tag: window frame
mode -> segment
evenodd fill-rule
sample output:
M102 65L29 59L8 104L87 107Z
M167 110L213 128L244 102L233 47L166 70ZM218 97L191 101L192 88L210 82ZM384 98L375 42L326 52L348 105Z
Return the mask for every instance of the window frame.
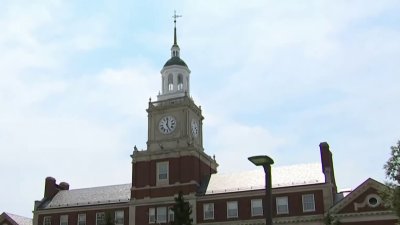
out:
M315 212L315 197L313 193L309 193L311 194L303 194L302 197L302 204L303 212ZM310 204L311 206L311 203L313 207L308 209L305 209L308 207L304 207L307 205L305 204ZM306 199L306 197L312 197L312 199L312 201L308 202L304 201L307 200L311 200L311 199Z
M68 215L67 215L63 214L65 215L60 215L60 225L68 225Z
M96 212L96 225L104 225L105 223L105 212ZM102 218L102 223L99 223L99 216L103 217Z
M174 212L172 208L168 208L168 222L173 222L175 218L175 216Z
M149 208L148 214L149 216L149 224L153 224L156 223L156 212L155 208Z
M124 215L125 217L124 212L123 210L116 210L114 213L114 224L117 225L124 225ZM118 213L122 213L122 218L118 218ZM122 223L118 223L117 221L118 219L122 220Z
M239 214L238 216L238 201L228 201L227 204L227 218L230 219L238 218ZM231 210L235 210L236 214L235 212L236 215L232 216L229 215L230 211ZM236 206L235 209L230 209L229 206L230 204L234 204Z
M275 202L276 200L276 214L279 215L289 214L289 205L288 196L279 196L281 197L276 197ZM284 211L280 211L280 207L278 206L286 206L286 210ZM285 200L286 205L281 204L277 204L279 203L279 200Z
M52 220L51 216L44 216L43 219L43 225L51 225L52 224Z
M167 213L167 207L163 206L159 207L157 207L156 210L156 223L166 223L167 221L168 214ZM163 214L164 218L165 219L160 219L160 215L161 217Z
M252 217L259 216L263 216L264 214L263 200L261 199L252 199L251 202L251 213ZM259 207L256 208L261 208L261 213L255 214L254 211L256 210L253 210L257 207L254 207L255 202L259 202L261 203Z
M156 166L157 172L156 176L157 185L165 185L169 184L169 161L164 161L162 162L157 162ZM160 175L162 175L161 171L160 171L165 165L166 170L166 174L165 172L166 178L161 178L160 180Z
M203 206L203 220L214 220L215 218L215 212L214 203L204 203ZM207 217L206 214L208 212L212 212L212 217ZM212 209L211 211L208 210L210 205Z
M84 213L80 213L82 214L78 214L77 223L77 225L86 225L86 214ZM82 218L84 218L84 220L82 221L79 220ZM79 223L81 222L84 222L84 224Z

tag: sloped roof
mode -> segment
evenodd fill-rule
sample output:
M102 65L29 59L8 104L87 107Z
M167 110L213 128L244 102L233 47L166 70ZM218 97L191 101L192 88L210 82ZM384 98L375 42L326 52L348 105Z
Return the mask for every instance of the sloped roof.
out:
M368 188L373 188L377 190L380 190L386 187L385 185L371 178L369 178L366 180L347 195L336 203L330 210L331 213L340 213L340 211L350 204L352 204L354 200L368 190Z
M3 219L10 219L13 221L9 221L18 225L32 225L32 219L30 218L25 217L5 212L0 215L0 222L2 218Z
M59 191L50 201L44 203L41 208L49 209L50 208L70 207L77 206L105 204L124 202L129 202L130 198L130 194L131 184L123 184L121 185L117 185L97 187L80 189L64 190Z
M263 168L259 168L251 171L247 171L229 174L213 174L211 177L205 192L205 194L212 194L233 192L263 189L265 188L265 174ZM315 184L325 182L325 178L322 172L322 167L320 163L314 163L310 164L303 164L278 167L271 167L272 187L275 188L293 186Z

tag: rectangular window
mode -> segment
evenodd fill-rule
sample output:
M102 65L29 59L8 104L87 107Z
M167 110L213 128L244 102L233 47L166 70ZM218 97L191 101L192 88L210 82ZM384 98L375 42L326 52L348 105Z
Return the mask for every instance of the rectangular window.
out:
M159 223L163 223L167 222L167 216L166 207L157 207L157 216L156 214L157 219L156 222Z
M171 207L168 211L169 211L169 212L168 216L169 214L168 218L169 222L175 221L174 220L174 212Z
M251 200L251 210L252 216L262 216L263 214L263 212L262 199L255 199Z
M207 204L203 204L204 220L213 220L214 218L214 203L205 203Z
M315 207L314 194L304 194L306 195L302 195L303 212L311 212L315 211Z
M158 163L157 164L157 184L168 184L169 176L169 163L167 162L160 162Z
M97 213L96 214L96 225L104 225L105 223L105 213L103 212L99 212Z
M68 215L61 215L60 218L60 225L68 225Z
M86 214L78 214L78 225L86 225Z
M149 208L149 222L150 224L155 223L156 219L155 214L155 208Z
M123 225L124 223L124 211L120 210L122 211L115 211L115 225Z
M284 197L277 197L276 200L276 204L277 214L287 214L289 213L288 206L288 197L286 196Z
M227 202L227 218L237 218L238 216L238 202L236 201L229 201L231 202Z
M45 216L43 220L43 225L51 225L51 216Z

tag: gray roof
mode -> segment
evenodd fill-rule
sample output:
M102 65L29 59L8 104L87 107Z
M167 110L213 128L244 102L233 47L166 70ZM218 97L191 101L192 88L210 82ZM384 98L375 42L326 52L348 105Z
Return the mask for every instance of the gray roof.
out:
M130 194L131 184L123 184L121 185L117 185L97 187L80 189L64 190L59 191L49 202L45 202L41 207L47 209L52 208L69 207L91 205L106 204L124 202L129 202L130 198Z
M164 67L165 67L173 65L178 65L182 66L187 67L186 63L179 57L175 56L173 57L172 57L165 63Z
M213 174L210 179L205 194L212 194L233 192L263 189L265 188L265 176L263 168L259 168L251 171L247 171L229 174ZM305 185L321 183L325 183L325 178L322 172L322 167L320 163L315 163L311 164L303 164L278 167L271 167L272 177L272 187L275 188L293 186Z
M25 217L9 213L4 213L9 217L10 217L13 221L19 225L32 225L32 219L30 218Z

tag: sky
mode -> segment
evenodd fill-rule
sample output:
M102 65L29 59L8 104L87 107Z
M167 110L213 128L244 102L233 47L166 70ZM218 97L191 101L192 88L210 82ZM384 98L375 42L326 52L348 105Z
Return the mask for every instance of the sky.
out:
M204 112L203 136L205 152L216 157L219 173L233 173L239 171L256 169L246 157L263 154L273 158L276 166L320 162L319 142L328 142L332 151L338 189L355 188L369 177L385 182L383 166L390 154L390 147L400 139L400 13L400 1L348 0L327 1L315 0L250 0L139 1L17 0L0 0L0 178L0 210L32 218L34 201L43 198L45 177L52 176L59 182L68 182L71 189L131 183L131 154L135 145L140 149L146 149L147 133L147 109L149 98L155 99L161 87L160 70L170 56L170 48L173 43L173 10L182 16L177 23L178 43L181 49L181 57L191 69L191 96Z

